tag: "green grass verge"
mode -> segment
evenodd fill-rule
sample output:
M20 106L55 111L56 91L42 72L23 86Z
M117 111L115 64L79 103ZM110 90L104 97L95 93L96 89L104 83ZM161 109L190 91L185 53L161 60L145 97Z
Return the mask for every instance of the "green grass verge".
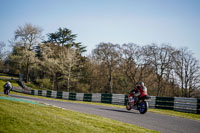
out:
M191 119L195 120L200 121L200 114L187 113L170 110L158 109L150 109L147 111L151 112L156 113L167 115L168 115L176 117L180 117L184 118Z
M49 106L42 106L33 104L4 100L0 100L0 132L8 133L13 132L17 133L26 132L33 133L31 132L38 133L56 133L54 132L63 133L67 132L69 133L82 132L80 133L101 132L99 133L114 132L118 133L121 132L127 133L130 132L144 133L142 132L151 133L156 133L157 131L150 130L129 124L98 116L66 110Z

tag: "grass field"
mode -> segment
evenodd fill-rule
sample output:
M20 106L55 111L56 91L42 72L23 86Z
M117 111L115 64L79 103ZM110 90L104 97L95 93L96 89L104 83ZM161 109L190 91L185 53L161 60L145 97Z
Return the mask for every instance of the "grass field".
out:
M78 133L76 132L87 133L93 132L106 133L114 132L119 133L120 132L126 133L131 132L144 133L155 133L158 131L155 131L128 124L110 119L97 116L62 109L49 106L42 106L34 104L19 102L4 100L0 100L0 132L5 133L27 133L25 132L32 133L67 133Z

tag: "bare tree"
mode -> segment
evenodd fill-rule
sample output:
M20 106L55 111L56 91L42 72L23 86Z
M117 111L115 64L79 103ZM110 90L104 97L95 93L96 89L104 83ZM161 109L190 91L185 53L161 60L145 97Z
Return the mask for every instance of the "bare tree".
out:
M38 71L46 72L42 75L45 75L51 79L52 81L52 89L55 88L56 84L56 74L58 70L57 68L59 67L58 60L55 59L57 58L56 51L56 47L58 47L52 44L48 43L49 44L39 44L39 50L40 54L39 59L40 60L39 65L40 65L39 69L41 69Z
M162 94L162 90L164 83L163 85L163 81L167 73L165 72L171 68L170 66L172 62L172 56L173 52L174 52L172 47L164 44L160 47L155 44L150 45L146 46L146 56L145 60L150 64L151 64L153 70L156 75L157 91L156 96L157 94L157 96Z
M70 91L71 86L70 82L75 80L74 75L74 71L76 68L76 67L78 64L79 59L75 50L71 48L58 46L51 43L47 43L43 44L40 44L40 50L41 54L40 59L41 62L40 63L43 69L47 70L46 73L50 76L52 77L53 84L53 88L57 90L57 92L59 88L58 86L58 82L60 81L67 85L67 91ZM62 53L57 51L60 51L61 47L62 49Z
M4 49L6 45L5 44L4 42L0 42L0 71L3 71L3 63L4 65L3 61L6 55L5 49Z
M4 56L5 58L5 53L4 49L6 45L5 44L4 42L0 42L0 61L3 60Z
M28 23L23 26L19 26L17 30L15 32L15 41L17 41L19 45L23 46L24 47L28 50L29 50L29 51L34 49L34 45L35 46L40 42L38 42L41 38L42 40L42 34L41 36L42 30L40 27L38 27Z
M145 71L149 70L147 69L149 64L146 63L144 59L144 53L143 48L135 44L131 43L127 44L123 44L122 49L122 63L123 71L128 78L131 82L133 86L139 81L143 80L150 75L149 72L150 71L146 72Z
M193 91L199 88L200 82L200 73L199 69L200 69L198 60L195 59L190 51L186 48L180 48L182 49L178 50L177 51L173 58L174 60L174 69L178 79L182 92L182 96L186 97L190 97Z
M109 88L109 92L112 93L113 91L113 73L115 69L115 68L119 63L119 56L120 58L119 53L120 55L119 48L120 46L116 44L108 43L100 43L97 47L97 48L93 50L93 54L96 58L98 60L103 64L105 64L106 67L108 72L108 80L107 87Z
M17 30L15 32L15 42L16 47L20 47L19 51L18 52L18 59L22 61L21 66L22 64L21 68L22 70L20 71L24 71L24 66L25 68L25 72L26 82L30 81L29 80L29 76L30 68L31 67L33 63L34 64L36 59L33 57L35 57L35 53L34 49L36 45L37 45L39 40L40 40L42 36L41 35L42 30L39 27L31 25L32 24L26 24L23 26L19 26ZM15 56L17 56L16 54ZM22 59L19 59L20 58Z
M61 77L62 77L64 81L66 78L67 82L67 89L69 93L71 86L70 82L71 84L72 78L75 82L76 79L74 77L74 70L76 69L79 62L80 57L79 59L77 56L77 54L75 50L71 48L64 47L63 50L63 52L65 56L61 55L60 55L59 59L63 60L61 62L63 63L60 63L60 71L62 75Z

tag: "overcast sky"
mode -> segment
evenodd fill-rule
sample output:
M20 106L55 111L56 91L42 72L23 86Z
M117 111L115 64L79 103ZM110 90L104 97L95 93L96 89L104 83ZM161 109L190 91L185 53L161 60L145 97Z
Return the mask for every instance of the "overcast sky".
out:
M140 45L145 45L153 43L162 44L160 43L165 43L177 48L184 47L188 47L195 55L199 60L200 58L200 0L0 0L0 40L8 44L8 40L14 37L14 32L18 26L22 26L26 23L30 23L34 25L39 26L43 29L43 35L46 35L47 33L56 32L59 27L64 28L69 28L75 34L77 34L77 42L82 42L82 45L87 46L88 54L98 44L101 42L108 42L122 44L131 42Z

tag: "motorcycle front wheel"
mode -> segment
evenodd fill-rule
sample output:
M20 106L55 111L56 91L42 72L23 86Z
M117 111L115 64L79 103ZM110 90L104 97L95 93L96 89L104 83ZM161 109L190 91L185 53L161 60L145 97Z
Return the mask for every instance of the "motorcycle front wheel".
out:
M131 110L132 108L129 102L127 102L126 107L127 110Z

